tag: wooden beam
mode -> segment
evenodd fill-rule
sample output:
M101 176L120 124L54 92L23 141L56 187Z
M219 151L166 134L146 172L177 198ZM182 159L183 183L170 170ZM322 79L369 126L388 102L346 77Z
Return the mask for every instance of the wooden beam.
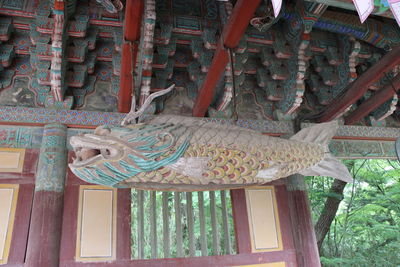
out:
M193 116L198 117L203 117L206 113L208 108L212 101L215 94L215 88L222 74L225 70L226 65L229 60L229 55L227 50L219 43L216 50L209 70L205 80L204 81L201 89L198 94L193 110Z
M330 121L336 118L342 114L347 108L353 104L363 96L367 91L370 86L384 76L384 73L393 69L396 65L400 64L400 47L396 47L384 56L376 63L365 72L356 80L353 83L349 84L345 90L345 93L343 97L337 98L327 107L322 115L318 120L318 122L325 122Z
M224 28L212 61L212 63L198 95L193 110L193 116L198 117L202 117L206 114L207 110L210 105L215 94L215 88L222 74L224 73L226 65L229 60L229 55L226 48L235 48L238 44L257 8L261 1L262 0L238 0L228 21Z
M399 91L400 87L400 75L398 75L392 79L392 81L381 90L380 90L364 102L355 110L345 117L345 124L350 125L355 123L359 121L383 104L388 100L393 97L395 93Z
M254 13L261 2L261 0L238 0L235 5L231 15L228 21L223 29L222 36L222 40L225 47L232 48L236 48L238 44L246 30L250 21L253 17Z
M135 67L138 50L137 43L140 37L140 29L142 17L143 5L143 0L127 0L125 10L124 33L121 60L120 83L120 87L118 97L118 111L121 112L126 113L130 111L134 86L134 78L133 74Z
M124 37L126 41L129 41L134 42L140 39L140 29L143 10L143 6L144 6L143 0L127 0L126 3L125 17L124 30Z

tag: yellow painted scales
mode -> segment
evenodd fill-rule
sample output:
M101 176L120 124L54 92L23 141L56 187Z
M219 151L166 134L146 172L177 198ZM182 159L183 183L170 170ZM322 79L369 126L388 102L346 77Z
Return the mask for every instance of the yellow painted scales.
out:
M316 175L329 176L350 182L352 179L346 167L329 153L327 145L336 132L338 126L336 122L319 124L302 130L288 140L264 135L254 131L231 125L223 125L203 121L197 118L172 115L170 116L157 116L145 123L116 127L100 126L93 133L72 137L70 141L76 155L74 162L69 165L74 174L87 182L116 187L133 187L141 189L185 191L233 188L261 184L297 173L305 175ZM127 124L143 112L144 108L127 116L122 124ZM157 93L147 100L148 104L155 97L173 89L171 87L163 91Z

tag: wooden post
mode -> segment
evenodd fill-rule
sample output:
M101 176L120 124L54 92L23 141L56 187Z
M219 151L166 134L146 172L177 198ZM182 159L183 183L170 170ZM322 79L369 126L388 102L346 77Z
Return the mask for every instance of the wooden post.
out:
M59 124L45 125L44 130L37 171L33 203L27 248L26 261L27 266L59 266L59 261L61 232L63 208L63 196L66 171L67 153L66 146L67 126Z
M134 94L134 73L136 62L136 58L138 51L138 47L137 43L140 37L140 30L143 8L143 0L127 0L125 9L124 34L122 48L121 63L120 86L118 97L118 111L124 113L129 112L132 104L132 94Z
M303 176L296 174L288 177L286 183L288 192L289 204L289 208L292 225L292 230L295 248L296 248L296 254L297 262L299 267L321 267L315 233L313 225L306 187Z

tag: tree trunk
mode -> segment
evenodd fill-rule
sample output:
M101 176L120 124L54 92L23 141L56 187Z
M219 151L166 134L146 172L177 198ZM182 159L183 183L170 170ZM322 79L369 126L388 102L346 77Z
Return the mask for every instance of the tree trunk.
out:
M329 194L333 194L327 197L324 207L321 213L315 226L315 230L318 248L321 255L321 249L323 241L326 235L330 228L330 226L335 216L338 209L339 205L343 198L343 191L347 183L343 181L335 179L330 189Z

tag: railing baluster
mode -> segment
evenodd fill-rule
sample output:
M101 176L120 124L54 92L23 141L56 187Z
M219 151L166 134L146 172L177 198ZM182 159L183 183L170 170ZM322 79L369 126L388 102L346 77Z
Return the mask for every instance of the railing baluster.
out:
M218 228L216 213L216 206L215 197L215 193L214 191L210 191L210 199L211 219L212 228L213 246L213 254L215 255L219 255L220 253L219 235Z
M222 214L223 224L224 236L225 254L230 254L232 253L231 248L232 247L230 238L228 220L228 214L226 202L226 192L224 191L220 191L221 197Z
M180 194L179 192L175 192L174 195L174 203L175 215L176 235L176 250L177 252L176 257L183 257L183 246L182 237L183 239L182 232L182 223L181 219L180 200Z
M169 221L169 217L170 215L169 210L168 199L169 193L167 192L163 192L162 195L162 201L163 225L163 245L164 257L169 259L170 255L170 240Z
M195 255L195 246L194 227L193 208L192 198L192 194L191 192L187 192L186 194L187 208L187 216L188 226L188 230L189 236L188 234L189 242L189 255L190 257L194 257Z
M204 207L204 194L201 190L200 192L198 192L199 209L200 229L200 236L201 250L201 254L202 256L206 256L208 255L207 242L206 225Z
M142 190L137 190L137 203L138 207L137 222L137 235L138 241L137 239L138 247L138 258L143 260L144 256L144 191Z
M150 226L151 232L150 230L151 246L151 258L157 258L157 233L156 206L156 191L151 191L150 196Z

